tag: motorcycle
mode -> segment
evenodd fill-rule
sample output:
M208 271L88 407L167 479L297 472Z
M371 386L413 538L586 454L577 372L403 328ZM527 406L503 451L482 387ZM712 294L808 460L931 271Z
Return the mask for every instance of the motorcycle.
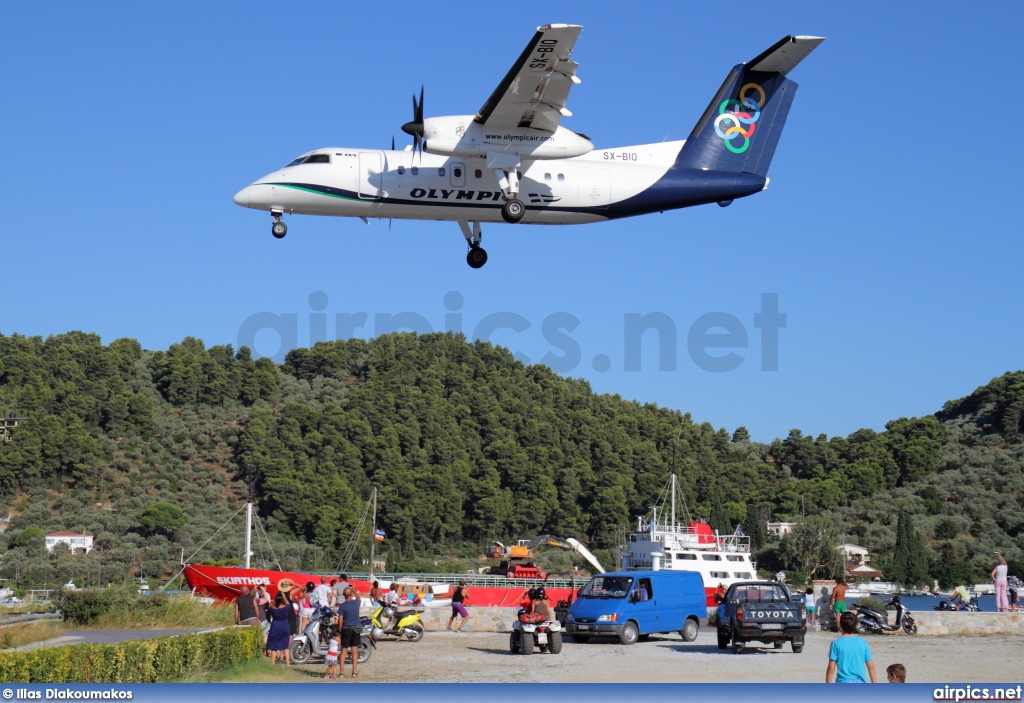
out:
M947 600L942 600L939 604L933 607L933 610L940 611L958 611L956 604ZM976 602L973 599L970 603L962 604L958 610L970 612L979 612L979 608Z
M421 623L422 613L416 610L397 611L396 606L380 605L372 612L369 619L375 629L375 636L381 636L385 635L394 636L400 639L404 637L411 642L418 642L423 638L424 630ZM384 624L384 618L390 618L391 624L386 628Z
M295 636L289 648L290 659L293 664L305 664L313 655L320 656L326 656L329 648L330 639L334 637L337 631L337 626L333 621L335 614L331 608L323 608L310 622L301 634ZM358 650L358 663L362 664L372 656L373 651L376 647L373 623L365 617L360 619L362 624L360 644Z
M902 628L907 634L914 634L918 631L916 624L908 608L902 604L900 595L893 595L886 605L895 607L896 611L895 624L889 625L887 611L872 608L858 604L854 605L858 620L859 629L866 633L878 633L898 631Z
M532 654L535 648L555 654L561 653L563 641L562 625L557 619L545 620L540 614L526 614L524 610L520 610L517 619L513 624L513 629L510 635L509 648L511 653Z

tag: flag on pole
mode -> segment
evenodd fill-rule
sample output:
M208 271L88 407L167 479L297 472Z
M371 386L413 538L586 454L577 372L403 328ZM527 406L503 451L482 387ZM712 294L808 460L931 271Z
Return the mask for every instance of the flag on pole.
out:
M376 541L383 542L386 534L384 530L380 529L376 529L375 532L374 537Z

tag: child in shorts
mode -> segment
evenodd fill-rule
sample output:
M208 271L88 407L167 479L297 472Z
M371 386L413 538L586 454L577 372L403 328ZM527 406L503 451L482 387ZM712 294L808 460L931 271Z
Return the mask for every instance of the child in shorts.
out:
M813 588L807 588L805 594L805 603L807 619L807 626L814 628L815 624L816 603L813 591Z
M336 679L339 672L338 665L339 661L340 641L340 632L330 639L328 652L325 658L326 669L323 679Z

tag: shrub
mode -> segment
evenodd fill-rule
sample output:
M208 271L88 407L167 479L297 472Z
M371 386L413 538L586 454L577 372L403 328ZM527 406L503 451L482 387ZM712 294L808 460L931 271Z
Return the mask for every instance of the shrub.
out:
M63 614L63 620L81 625L92 622L104 614L118 610L123 611L128 610L137 599L137 594L127 589L116 588L114 589L87 589L74 591L62 590L57 597L59 607Z
M130 641L118 644L84 644L24 652L0 652L0 683L146 683L165 682L212 670L223 668L261 657L263 647L263 633L259 627L234 627L212 632Z

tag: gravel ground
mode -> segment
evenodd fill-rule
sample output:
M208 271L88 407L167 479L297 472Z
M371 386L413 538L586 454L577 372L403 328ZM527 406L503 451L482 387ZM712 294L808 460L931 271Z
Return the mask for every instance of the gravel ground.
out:
M739 656L718 648L714 630L704 627L694 643L685 643L677 636L652 636L650 640L628 647L611 640L592 640L586 644L575 644L567 639L560 655L536 653L528 657L508 652L508 633L430 632L419 642L381 640L371 659L360 667L359 680L369 682L704 682L823 682L830 643L837 635L823 632L808 633L803 653L794 655L788 643L780 650L750 642ZM1017 683L1024 679L1024 661L1019 637L1000 635L977 637L921 637L867 636L881 682L885 682L885 667L898 661L907 667L909 682L968 682ZM322 675L323 667L321 663L297 667L312 676Z

